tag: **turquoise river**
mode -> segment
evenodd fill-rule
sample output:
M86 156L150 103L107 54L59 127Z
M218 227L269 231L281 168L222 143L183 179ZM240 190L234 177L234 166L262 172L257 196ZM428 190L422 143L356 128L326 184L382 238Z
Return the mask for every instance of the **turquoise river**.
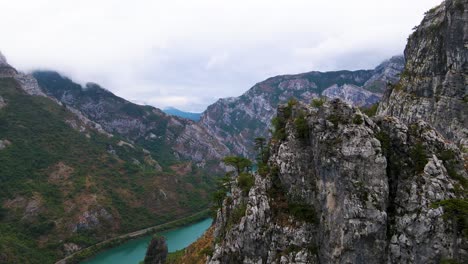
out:
M137 264L144 259L147 247L151 239L151 235L132 240L131 240L117 247L109 249L98 254L93 258L81 263L83 264ZM185 226L168 231L162 232L159 234L166 237L169 252L173 252L185 248L202 235L206 229L208 229L212 222L212 218L207 218L207 219Z

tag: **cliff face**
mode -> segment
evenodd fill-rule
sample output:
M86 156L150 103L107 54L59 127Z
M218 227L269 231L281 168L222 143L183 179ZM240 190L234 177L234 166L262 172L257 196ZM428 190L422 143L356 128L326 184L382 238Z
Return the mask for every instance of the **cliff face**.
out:
M255 175L255 183L247 192L241 188L241 182L233 181L230 194L218 211L215 227L214 252L207 263L451 263L468 263L468 204L467 195L468 181L466 151L459 143L467 143L466 87L467 51L467 1L448 1L427 13L422 23L411 36L405 52L407 62L402 79L387 93L376 117L369 118L358 109L338 100L307 104L292 101L279 107L273 133L267 170Z
M253 139L257 137L268 137L272 118L276 113L277 104L287 102L292 96L300 101L308 103L314 98L325 96L331 98L339 98L351 104L359 106L369 106L379 101L388 83L396 83L404 64L403 56L396 56L384 62L373 70L325 72L312 72L294 75L285 75L273 77L257 84L240 97L221 99L214 104L209 106L203 114L199 123L228 146L233 153L246 156L252 156Z
M468 11L468 0L448 0L439 6L427 12L425 18L409 38L405 51L405 55L407 62L400 82L387 92L379 108L379 115L391 115L397 117L402 121L408 124L418 119L422 119L431 124L448 139L458 143L467 144L468 132Z
M284 125L287 137L273 141L269 163L270 173L264 176L256 175L254 185L246 195L234 183L231 193L218 213L216 222L214 254L208 263L435 263L443 259L467 260L467 241L462 227L457 226L457 220L442 217L447 213L441 203L465 198L467 176L460 151L455 145L447 143L442 136L422 120L408 126L392 117L379 117L373 121L356 109L337 100L328 102L317 108L299 103L293 106L279 108L278 117ZM299 126L298 120L305 120L307 127Z

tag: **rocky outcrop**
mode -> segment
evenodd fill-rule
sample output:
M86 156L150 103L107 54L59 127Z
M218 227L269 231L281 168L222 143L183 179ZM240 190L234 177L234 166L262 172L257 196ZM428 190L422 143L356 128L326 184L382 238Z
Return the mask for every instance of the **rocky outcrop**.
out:
M214 104L209 106L203 114L199 123L208 130L210 134L214 135L228 146L233 153L240 155L252 157L253 141L255 137L268 137L272 118L276 113L277 104L286 102L293 97L302 102L309 103L311 99L323 96L331 98L339 98L351 104L359 106L368 106L379 101L388 83L395 83L404 64L403 56L396 56L384 62L373 70L325 72L311 72L294 75L285 75L273 77L257 84L240 97L221 99Z
M389 90L379 108L379 115L371 119L354 107L337 100L309 105L294 101L280 107L273 131L268 169L262 168L262 175L255 175L255 183L247 194L239 190L240 183L235 184L218 213L215 225L215 251L208 263L468 263L468 229L466 223L468 207L468 179L465 148L467 121L466 103L467 89L467 0L448 0L427 13L422 23L411 36L405 52L407 62L401 80Z
M73 225L72 230L73 232L77 232L95 229L102 226L105 222L110 223L114 222L114 217L104 208L98 208L92 210L86 211L80 215L78 216L78 220L76 224Z
M424 120L433 126L448 139L454 142L466 145L468 144L468 26L468 0L447 0L439 6L427 12L425 18L409 38L405 51L405 55L407 62L400 82L387 92L379 108L379 114L395 116L407 124L420 119Z
M8 63L4 55L0 51L0 78L12 78L16 79L19 83L21 88L27 93L31 95L46 96L42 91L39 86L36 80L32 75L19 72Z
M455 218L446 217L451 211L443 206L444 202L459 199L465 199L468 176L463 166L463 160L460 150L453 144L447 143L442 136L423 120L407 125L392 117L380 117L372 120L358 110L338 100L334 100L317 107L299 103L280 107L278 111L279 129L284 129L285 135L273 139L268 174L255 176L255 183L247 195L235 184L218 213L215 225L215 251L208 263L438 263L443 259L451 259L463 262L468 260L468 242Z
M166 243L165 238L160 236L156 236L154 237L153 237L148 247L144 261L145 264L165 264L168 252L168 249Z
M10 145L11 145L11 142L9 140L5 139L1 140L0 141L0 150L4 149Z
M372 77L364 83L364 88L367 90L379 93L384 93L387 89L387 83L394 84L398 82L400 78L400 74L403 70L405 65L405 60L404 56L400 55L399 56L395 56L383 62L374 69L374 73Z
M4 55L0 52L0 78L13 77L17 74L17 72L14 68L9 65Z
M20 84L23 90L30 95L42 96L46 97L45 93L43 92L39 86L37 81L31 74L27 74L19 72L15 77L15 78Z
M7 105L7 104L3 98L3 97L0 96L0 109L1 109Z

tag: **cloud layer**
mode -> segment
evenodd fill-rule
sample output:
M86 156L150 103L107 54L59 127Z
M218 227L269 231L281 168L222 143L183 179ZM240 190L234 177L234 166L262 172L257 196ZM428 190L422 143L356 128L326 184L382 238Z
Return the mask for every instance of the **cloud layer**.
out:
M408 36L415 25L419 24L425 11L438 4L441 0L354 0L315 1L309 0L235 0L162 1L142 0L79 0L17 0L2 1L0 20L0 48L11 64L22 70L51 69L58 71L81 83L89 81L96 82L126 99L159 107L174 106L185 110L200 111L220 97L238 96L257 82L274 75L318 70L322 71L331 70L371 68L390 56L402 53Z

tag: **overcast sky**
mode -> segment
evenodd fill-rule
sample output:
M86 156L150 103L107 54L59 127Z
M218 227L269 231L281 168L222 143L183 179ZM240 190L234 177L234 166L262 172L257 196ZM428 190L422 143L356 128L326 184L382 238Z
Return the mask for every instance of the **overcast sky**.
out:
M0 49L12 65L20 70L49 69L56 70L80 83L96 82L120 96L135 102L149 104L162 108L171 106L190 111L201 111L221 97L238 96L258 82L275 75L299 73L314 70L326 71L330 70L374 68L378 63L389 57L402 53L408 36L412 30L421 20L425 11L438 4L442 0L264 0L160 1L148 0L0 0Z

